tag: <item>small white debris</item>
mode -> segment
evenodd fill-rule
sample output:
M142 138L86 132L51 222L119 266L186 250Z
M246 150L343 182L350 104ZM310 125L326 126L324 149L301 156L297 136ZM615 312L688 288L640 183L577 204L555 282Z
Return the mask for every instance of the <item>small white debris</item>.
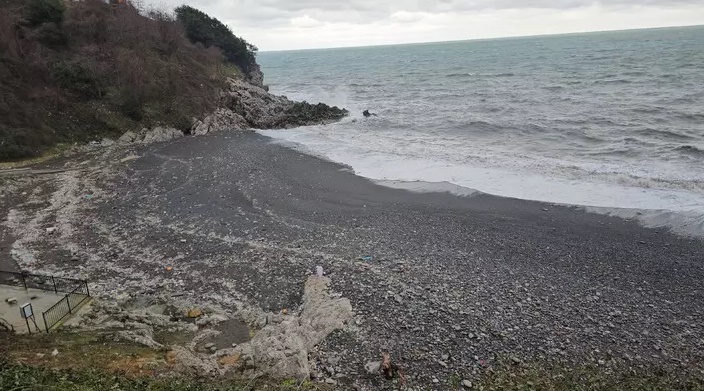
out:
M58 349L55 348L52 352L51 355L54 357L56 357L59 353Z
M316 275L319 277L323 277L324 272L323 271L323 267L321 266L317 266L316 269Z

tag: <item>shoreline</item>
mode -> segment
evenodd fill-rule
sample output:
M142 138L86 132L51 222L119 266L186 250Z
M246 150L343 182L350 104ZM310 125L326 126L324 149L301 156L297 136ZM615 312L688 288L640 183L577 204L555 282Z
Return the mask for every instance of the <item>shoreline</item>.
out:
M704 247L701 239L687 238L615 217L585 212L578 208L478 194L463 198L447 193L422 193L382 186L353 174L344 166L301 153L254 133L221 132L145 146L130 146L112 150L109 160L96 153L80 172L72 171L31 181L27 198L9 207L14 211L10 232L38 262L21 259L24 268L60 274L85 273L99 299L159 291L166 286L203 305L215 303L236 314L240 302L269 312L298 308L302 302L301 284L319 265L323 267L334 291L349 299L356 316L348 326L331 334L308 357L317 364L316 375L335 379L344 390L358 384L363 389L379 389L385 381L364 371L365 363L378 359L381 349L391 351L416 385L446 384L452 376L477 380L487 363L498 362L502 356L526 363L556 362L610 368L666 365L682 375L703 367L699 336L704 333ZM37 234L47 224L57 224L58 236ZM140 158L117 164L123 154ZM63 262L68 253L74 253L75 262ZM173 266L174 274L165 273L164 266Z

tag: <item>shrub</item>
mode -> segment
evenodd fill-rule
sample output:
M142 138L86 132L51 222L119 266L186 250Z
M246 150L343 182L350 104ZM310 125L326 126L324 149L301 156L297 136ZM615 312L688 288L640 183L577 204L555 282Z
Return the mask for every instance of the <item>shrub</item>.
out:
M79 93L83 99L89 99L99 97L99 82L85 60L79 58L75 58L57 62L53 67L52 71L53 75L61 87L69 89Z
M189 39L195 43L201 43L206 46L216 46L220 48L228 61L236 65L248 75L255 68L257 47L234 35L230 28L218 20L192 7L184 5L175 9L177 19L183 26Z
M33 26L37 26L46 23L53 23L60 24L63 20L65 6L61 0L29 0L27 4L27 11L26 20Z

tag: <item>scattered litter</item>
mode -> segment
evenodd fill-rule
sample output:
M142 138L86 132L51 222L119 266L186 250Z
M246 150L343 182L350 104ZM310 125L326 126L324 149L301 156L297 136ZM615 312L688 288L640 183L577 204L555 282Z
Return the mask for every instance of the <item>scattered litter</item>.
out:
M46 228L46 233L49 234L54 234L52 233L56 232L57 228L55 227L48 227L50 228Z
M130 155L120 160L120 163L124 163L130 161L135 160L139 158L139 156L135 155Z
M368 262L372 261L373 257L371 256L362 256L359 258L363 261Z
M202 316L203 313L201 309L199 308L191 308L187 313L187 317L190 318L198 318L198 317Z
M282 312L283 315L287 315L288 314L288 310L287 309L283 309Z
M56 357L59 353L58 349L55 348L52 352L51 355L54 357Z
M93 195L91 194L86 194L84 197L84 198L89 200L92 199L93 199Z
M166 271L171 272L173 269L173 267L169 266L165 268Z
M180 241L181 243L185 243L188 241L185 239L181 239Z
M12 305L16 304L18 301L18 299L13 297L9 298L8 298L4 301L9 304Z
M323 277L324 272L323 271L323 267L321 266L317 266L316 269L316 275L319 277Z
M46 355L43 353L38 353L36 354L37 358L42 358Z

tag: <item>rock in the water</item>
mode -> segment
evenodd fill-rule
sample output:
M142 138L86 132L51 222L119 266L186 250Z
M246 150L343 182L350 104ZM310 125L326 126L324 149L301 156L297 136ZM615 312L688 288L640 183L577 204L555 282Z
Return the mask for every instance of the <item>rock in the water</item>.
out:
M208 343L204 345L205 349L209 349L215 346L215 344L213 343Z

